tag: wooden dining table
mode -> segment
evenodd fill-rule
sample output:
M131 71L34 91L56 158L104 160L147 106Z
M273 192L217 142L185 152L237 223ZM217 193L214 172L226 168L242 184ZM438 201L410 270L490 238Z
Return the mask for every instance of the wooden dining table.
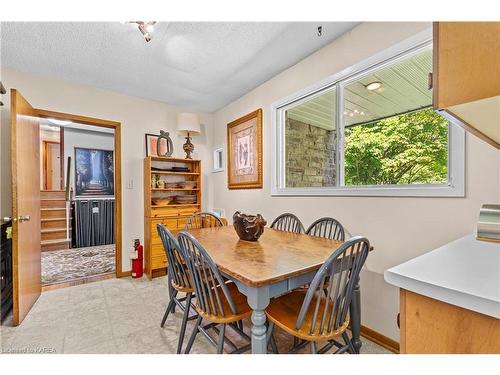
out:
M334 251L341 245L342 241L328 239L301 234L287 232L266 228L259 240L255 242L240 240L233 227L229 226L195 229L188 230L203 246L225 276L235 283L240 292L246 295L248 303L252 310L251 347L254 354L267 354L266 319L265 310L272 298L310 283L319 268ZM360 332L360 292L358 280L350 306L350 317L352 337L351 341L357 353L361 347Z

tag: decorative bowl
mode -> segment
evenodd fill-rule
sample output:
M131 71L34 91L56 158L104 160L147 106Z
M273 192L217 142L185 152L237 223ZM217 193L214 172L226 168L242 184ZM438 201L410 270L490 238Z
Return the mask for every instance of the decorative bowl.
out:
M181 204L186 203L195 203L197 199L197 196L195 195L176 195L175 198L176 202Z
M233 225L236 232L241 240L250 241L257 241L264 231L265 226L267 222L260 214L254 215L248 215L241 213L238 211L233 214Z
M186 189L192 189L196 188L197 182L195 181L183 181L179 183L179 186Z
M172 200L171 198L153 198L152 200L152 204L155 206L164 206L169 204Z

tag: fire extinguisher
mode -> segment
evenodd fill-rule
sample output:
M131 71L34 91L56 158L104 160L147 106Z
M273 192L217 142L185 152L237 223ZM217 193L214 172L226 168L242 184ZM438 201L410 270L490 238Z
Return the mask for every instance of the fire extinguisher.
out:
M132 272L131 274L133 278L141 278L143 274L143 245L140 244L140 240L135 238L134 243L134 249L131 254L132 264Z

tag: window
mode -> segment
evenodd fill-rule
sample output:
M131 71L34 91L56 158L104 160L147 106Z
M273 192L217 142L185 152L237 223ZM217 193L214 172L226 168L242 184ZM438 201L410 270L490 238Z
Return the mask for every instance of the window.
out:
M456 124L456 120L447 118L432 109L432 90L428 88L428 73L432 71L432 46L429 41L411 49L383 54L337 75L315 87L273 105L274 116L273 135L273 195L364 195L397 196L464 196L464 165L465 135L463 129Z
M213 150L213 172L219 172L224 170L223 159L224 161L223 152L223 146L215 146Z

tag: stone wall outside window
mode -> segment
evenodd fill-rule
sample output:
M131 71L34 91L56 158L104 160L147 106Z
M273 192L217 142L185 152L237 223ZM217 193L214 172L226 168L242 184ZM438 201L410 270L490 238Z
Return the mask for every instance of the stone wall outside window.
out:
M328 187L335 186L336 178L335 158L336 152L336 132L313 126L287 117L285 128L285 153L286 157L285 164L285 176L286 187Z

